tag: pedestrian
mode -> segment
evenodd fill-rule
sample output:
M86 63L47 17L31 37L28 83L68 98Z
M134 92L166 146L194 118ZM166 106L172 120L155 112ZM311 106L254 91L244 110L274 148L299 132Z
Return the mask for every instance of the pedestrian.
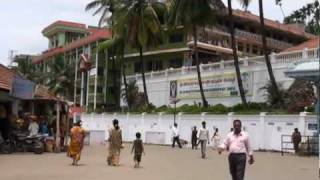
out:
M215 142L214 143L214 147L212 147L216 150L217 150L220 144L220 139L219 130L220 129L216 128L214 133L211 139L211 141Z
M36 115L33 115L29 116L29 123L30 121L28 129L29 133L30 134L28 135L33 137L38 135L39 131L39 126L37 122L37 117Z
M206 150L207 142L209 145L209 131L210 130L206 129L206 123L204 120L202 123L202 127L199 132L199 141L201 144L201 154L203 159L207 158L206 157Z
M292 142L294 146L295 153L297 154L299 151L299 145L301 142L301 134L298 129L299 128L295 128L293 133L292 136Z
M249 159L248 163L253 165L254 161L253 152L251 148L249 137L249 135L245 132L241 131L242 125L241 126L241 121L237 119L233 121L233 128L234 126L233 132L228 133L228 134L222 145L218 148L220 149L218 151L220 155L222 151L225 150L229 151L229 158L228 156L229 164L229 169L233 180L242 180L244 179L246 163L247 155L249 155Z
M198 133L197 128L195 125L193 128L191 137L192 149L197 149L197 135Z
M172 148L176 147L175 146L176 141L177 143L180 149L181 148L182 148L180 141L178 127L177 123L174 123L174 127L172 128L173 134L173 139Z
M119 126L119 121L116 119L114 119L113 122L113 126L114 126L109 132L109 155L107 158L108 165L114 166L118 166L119 165L120 153L122 147L123 149L122 140L122 132Z
M70 131L70 135L71 141L69 145L68 154L68 156L72 158L73 160L72 165L76 166L77 164L78 166L78 161L79 161L81 156L81 152L83 148L85 135L85 130L80 126L82 125L80 120L76 122Z
M141 139L141 134L142 133L138 132L136 134L136 140L134 140L132 150L131 154L132 153L134 152L134 161L135 163L134 168L139 168L140 166L141 158L143 153L145 156L145 153L143 143Z

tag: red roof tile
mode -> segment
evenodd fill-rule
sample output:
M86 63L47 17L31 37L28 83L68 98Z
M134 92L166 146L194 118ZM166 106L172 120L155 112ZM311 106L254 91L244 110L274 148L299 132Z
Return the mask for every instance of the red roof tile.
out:
M8 69L8 68L1 64L0 65L0 89L8 90L9 91L11 90L13 77L18 74L12 70Z
M307 38L314 38L315 36L309 33L307 33L303 30L296 28L292 27L292 26L280 23L280 22L268 19L265 18L265 26L287 32L300 36L303 36ZM251 21L258 23L260 23L260 17L247 11L238 10L234 10L233 12L235 16Z
M60 47L44 52L42 55L34 57L32 62L35 64L40 63L40 62L56 55L61 54L68 51L84 46L96 41L106 39L111 37L111 31L103 29L98 29L100 30L91 30L93 33L87 36L76 41L70 43L62 47Z
M71 27L78 28L86 30L86 25L84 24L73 22L63 21L59 20L51 24L42 30L42 34L43 33L47 31L54 26L60 25L65 26Z
M319 43L320 37L316 38L314 38L307 41L303 43L293 47L287 49L282 52L285 52L295 51L304 50L306 48L310 49L319 48Z

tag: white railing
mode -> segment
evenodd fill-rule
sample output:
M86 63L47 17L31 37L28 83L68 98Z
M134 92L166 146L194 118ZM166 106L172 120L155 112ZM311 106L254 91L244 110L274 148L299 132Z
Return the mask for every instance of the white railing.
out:
M275 54L274 53L269 56L272 63L277 64L283 63L284 64L311 61L318 57L319 57L318 49L305 49L301 51L286 52ZM196 66L185 66L183 67L174 69L172 68L161 71L153 72L146 73L146 78L163 78L163 77L179 75L192 73L196 73ZM201 64L200 67L201 72L210 72L212 71L234 69L234 64L233 60L222 61L213 63L205 64ZM264 56L255 56L257 57L244 58L240 59L239 62L240 67L250 67L254 66L263 65L265 61ZM141 79L141 74L136 74L126 77L130 80L135 80L137 81Z
M261 35L237 29L235 29L235 36L240 37L241 37L259 42L263 41ZM292 47L293 45L289 43L271 38L270 37L266 37L268 46L270 46L282 49L286 49ZM229 31L226 27L214 27L210 28L206 28L207 31L212 31L210 32L217 33L223 35L230 36Z

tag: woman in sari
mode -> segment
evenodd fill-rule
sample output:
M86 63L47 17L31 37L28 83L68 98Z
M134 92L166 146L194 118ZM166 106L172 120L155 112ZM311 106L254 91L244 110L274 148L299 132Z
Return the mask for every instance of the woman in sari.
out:
M122 132L119 126L119 123L117 119L114 119L113 122L113 126L114 126L109 132L109 155L107 159L108 165L117 166L119 165L120 151L123 146L122 145Z
M72 166L73 165L78 165L78 161L79 161L81 156L81 152L83 148L83 144L85 135L85 131L81 126L81 121L78 121L71 130L70 134L71 140L69 147L68 154L73 160Z

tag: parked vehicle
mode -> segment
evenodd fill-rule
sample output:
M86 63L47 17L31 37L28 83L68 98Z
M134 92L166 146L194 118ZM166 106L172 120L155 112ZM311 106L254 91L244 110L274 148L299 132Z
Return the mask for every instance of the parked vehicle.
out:
M27 132L13 132L14 146L14 151L17 152L33 152L36 154L41 154L43 153L45 149L44 136L40 135L33 136L29 136Z
M11 139L9 139L5 141L1 135L0 136L0 153L7 154L11 154L13 151L13 143L9 140Z

